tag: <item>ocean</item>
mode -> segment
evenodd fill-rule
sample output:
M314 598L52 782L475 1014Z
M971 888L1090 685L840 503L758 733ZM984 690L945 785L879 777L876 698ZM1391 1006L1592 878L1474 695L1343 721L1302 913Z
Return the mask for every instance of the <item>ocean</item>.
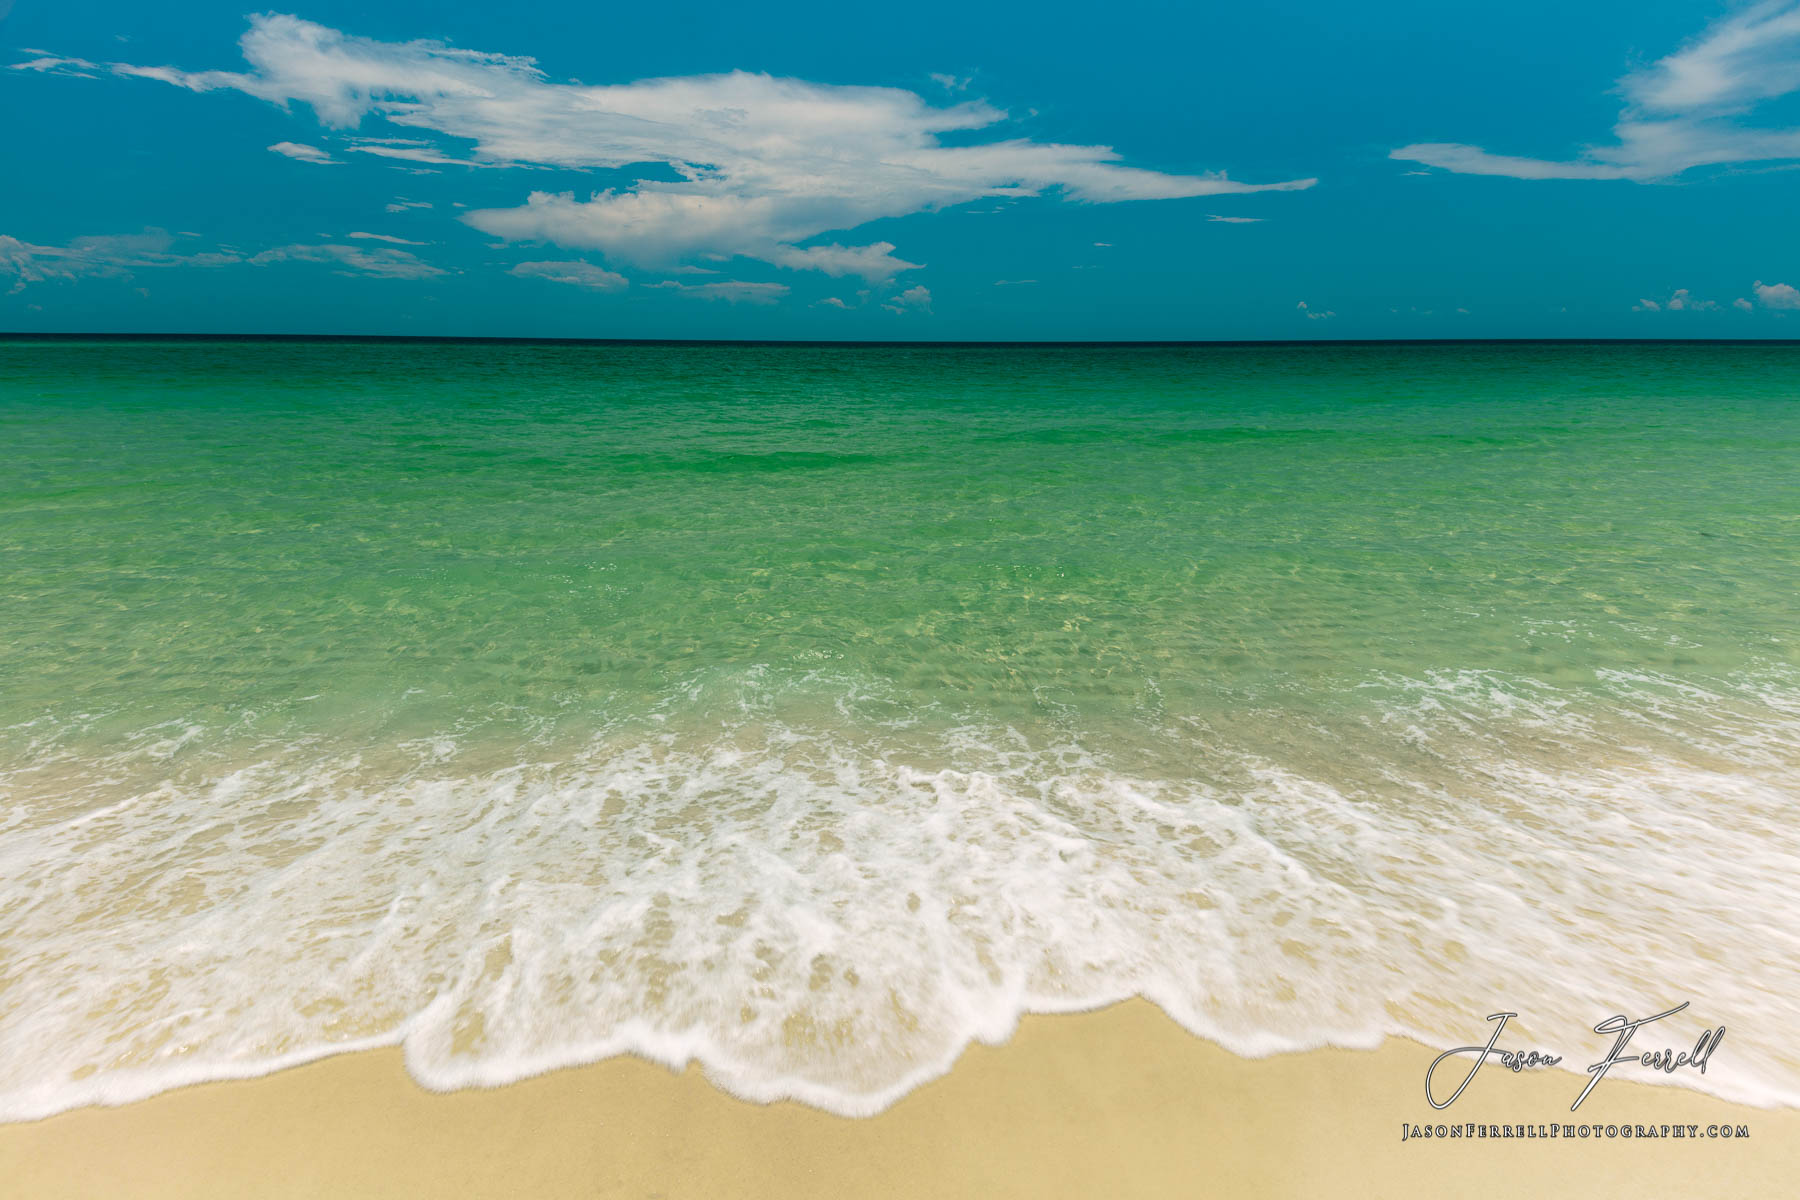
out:
M1141 994L1196 1034L1247 1056L1406 1034L1443 1049L1487 1041L1489 1013L1516 1010L1508 1041L1565 1048L1576 1071L1607 1049L1595 1023L1691 1003L1658 1047L1728 1026L1708 1071L1667 1078L1761 1105L1800 1101L1800 648L1800 345L1444 344L985 347L74 340L0 344L0 1119L16 1120L393 1043L428 1088L483 1086L624 1052L705 1069L731 1092L866 1115L947 1069L971 1040L1003 1041L1024 1012L1080 1010Z

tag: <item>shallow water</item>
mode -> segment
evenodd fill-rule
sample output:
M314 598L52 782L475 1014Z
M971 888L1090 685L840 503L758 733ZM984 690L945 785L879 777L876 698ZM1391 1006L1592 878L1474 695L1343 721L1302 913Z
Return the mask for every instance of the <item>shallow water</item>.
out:
M1517 1009L1519 1038L1599 1058L1598 1020L1693 1003L1672 1044L1722 1022L1732 1032L1705 1077L1674 1077L1742 1100L1800 1103L1800 1057L1783 1043L1800 1016L1800 596L1800 346L934 348L0 342L0 1120L247 1073L355 1046L398 1042L427 1086L483 1084L622 1051L702 1062L733 1091L868 1113L944 1068L969 1038L1002 1039L1020 1014L1145 994L1190 1028L1247 1054L1405 1032L1446 1047L1485 1038L1487 1012Z

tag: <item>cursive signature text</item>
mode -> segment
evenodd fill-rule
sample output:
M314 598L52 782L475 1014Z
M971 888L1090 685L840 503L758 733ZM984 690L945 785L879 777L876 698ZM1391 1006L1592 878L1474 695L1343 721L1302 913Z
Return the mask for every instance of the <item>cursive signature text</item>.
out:
M1645 1026L1677 1014L1688 1007L1688 1002L1649 1017L1633 1020L1619 1013L1594 1026L1594 1032L1615 1037L1607 1056L1586 1069L1591 1078L1569 1109L1575 1112L1612 1068L1624 1063L1634 1063L1668 1073L1684 1067L1696 1068L1704 1075L1710 1058L1725 1036L1725 1026L1703 1031L1691 1049L1678 1052L1672 1048L1634 1053L1625 1052L1639 1030ZM1495 1026L1486 1044L1457 1047L1438 1056L1427 1069L1425 1085L1427 1099L1434 1109L1444 1110L1457 1100L1490 1058L1497 1058L1501 1065L1514 1072L1536 1067L1558 1065L1563 1057L1537 1050L1513 1051L1501 1049L1497 1044L1508 1020L1518 1016L1513 1012L1500 1012L1486 1017ZM1438 1101L1433 1084L1436 1073L1446 1060L1463 1055L1473 1055L1473 1063L1446 1100Z

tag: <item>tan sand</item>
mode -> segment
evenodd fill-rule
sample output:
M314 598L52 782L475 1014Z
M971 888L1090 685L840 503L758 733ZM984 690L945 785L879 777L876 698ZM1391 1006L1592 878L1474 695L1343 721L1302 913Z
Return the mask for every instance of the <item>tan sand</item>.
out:
M1437 1114L1423 1101L1423 1069L1437 1051L1395 1040L1376 1052L1322 1051L1248 1062L1190 1036L1150 1005L1134 1001L1096 1014L1029 1018L1006 1046L972 1048L952 1072L872 1119L845 1120L794 1104L750 1105L715 1090L695 1068L679 1076L636 1059L617 1059L496 1089L435 1096L409 1081L396 1051L348 1055L260 1079L187 1088L117 1109L89 1109L0 1130L0 1195L8 1197L492 1197L1184 1197L1188 1196L1373 1197L1777 1197L1800 1191L1800 1112L1744 1109L1683 1089L1630 1083L1616 1070L1571 1118L1567 1108L1586 1080L1562 1070L1514 1075L1489 1066L1449 1111ZM1749 1126L1747 1140L1474 1140L1401 1142L1401 1125L1432 1120L1503 1124L1564 1122Z

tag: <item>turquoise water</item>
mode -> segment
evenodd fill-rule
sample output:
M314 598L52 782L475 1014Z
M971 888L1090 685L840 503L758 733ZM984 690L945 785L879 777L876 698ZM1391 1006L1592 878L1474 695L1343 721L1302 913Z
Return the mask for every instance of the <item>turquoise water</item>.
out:
M1147 995L1192 1029L1248 1054L1401 1033L1463 1045L1497 1006L1520 1010L1526 1034L1584 1055L1603 1016L1691 1000L1699 1021L1730 1024L1738 1052L1692 1082L1765 1103L1800 1100L1800 1063L1780 1035L1800 1014L1800 836L1793 829L1800 761L1800 347L1780 345L938 348L320 343L8 343L0 360L0 1117L20 1117L396 1040L429 1086L482 1084L622 1051L701 1062L732 1090L869 1112L946 1067L969 1038L1003 1039L1020 1013Z

